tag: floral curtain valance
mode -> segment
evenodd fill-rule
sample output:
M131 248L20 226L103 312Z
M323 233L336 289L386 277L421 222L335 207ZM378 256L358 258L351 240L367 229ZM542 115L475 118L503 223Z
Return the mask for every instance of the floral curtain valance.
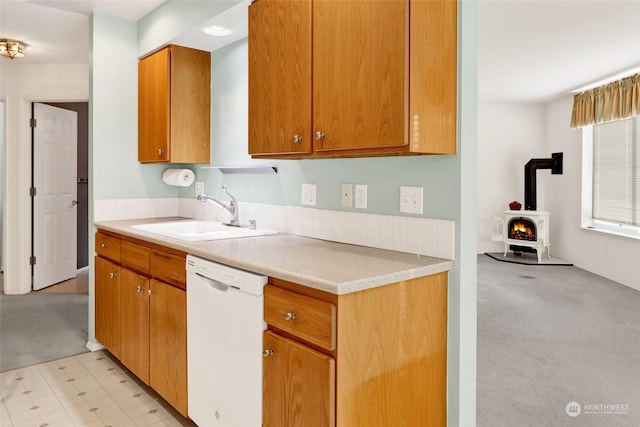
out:
M574 102L571 120L571 127L576 128L589 125L627 118L640 115L640 73L639 73L605 85L597 88L579 93L574 96Z

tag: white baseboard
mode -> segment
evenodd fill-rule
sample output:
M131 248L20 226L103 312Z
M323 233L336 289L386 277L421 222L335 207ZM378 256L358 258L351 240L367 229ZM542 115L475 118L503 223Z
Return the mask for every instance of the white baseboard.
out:
M93 352L105 349L105 347L100 344L96 342L94 342L88 341L85 347L90 351Z

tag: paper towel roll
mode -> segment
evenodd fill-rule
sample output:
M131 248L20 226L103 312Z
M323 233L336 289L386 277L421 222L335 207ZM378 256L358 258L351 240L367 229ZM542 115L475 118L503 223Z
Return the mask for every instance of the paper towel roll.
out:
M163 180L167 185L187 187L191 185L194 181L195 177L194 173L189 169L166 169L163 174Z

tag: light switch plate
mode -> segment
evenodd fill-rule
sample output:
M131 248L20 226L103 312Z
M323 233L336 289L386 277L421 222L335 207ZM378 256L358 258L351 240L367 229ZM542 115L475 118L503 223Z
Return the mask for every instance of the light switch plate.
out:
M404 213L419 214L423 214L423 187L418 187L400 186L400 212Z
M307 184L303 183L301 186L301 204L308 206L316 206L316 184Z
M342 207L352 207L353 203L353 185L349 183L343 183L341 186L341 203Z
M355 208L363 209L367 209L367 184L355 184Z

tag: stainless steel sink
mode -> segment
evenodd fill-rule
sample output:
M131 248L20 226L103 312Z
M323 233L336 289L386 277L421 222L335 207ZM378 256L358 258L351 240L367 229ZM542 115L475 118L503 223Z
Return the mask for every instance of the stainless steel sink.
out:
M263 229L252 229L245 227L228 226L220 222L199 220L180 220L178 221L173 221L134 225L132 228L143 231L161 235L174 239L193 242L228 239L261 236L265 235L276 234L276 231Z

